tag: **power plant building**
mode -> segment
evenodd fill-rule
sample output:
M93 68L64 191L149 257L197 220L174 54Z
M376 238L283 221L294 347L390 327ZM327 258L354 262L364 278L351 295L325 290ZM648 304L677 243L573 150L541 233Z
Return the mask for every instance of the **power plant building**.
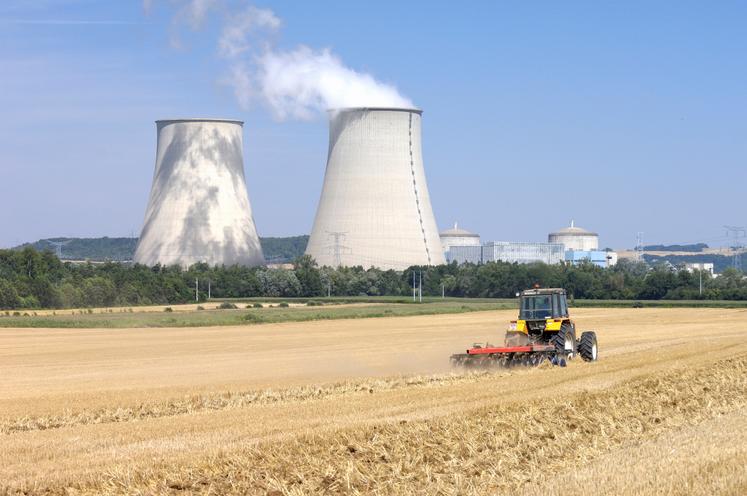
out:
M576 226L572 220L570 226L559 230L548 235L548 241L552 243L562 243L565 248L565 261L572 265L578 265L584 263L591 263L603 268L612 266L617 263L617 253L610 251L605 251L599 250L599 241L598 234Z
M359 266L401 270L413 265L438 265L445 262L443 251L431 205L423 163L421 141L421 110L401 108L347 108L330 112L329 150L321 197L306 252L322 266Z
M458 264L468 263L477 264L483 263L483 251L484 247L481 245L476 246L451 246L445 254L447 263L455 262Z
M244 176L242 126L242 121L219 119L177 119L157 121L157 146L155 170L143 227L134 256L134 262L151 266L156 264L188 266L200 262L216 265L262 265L264 260L251 209Z
M570 226L549 234L548 239L548 243L559 243L564 245L567 250L591 251L598 250L599 247L598 234L575 226L572 220Z
M534 263L557 264L564 260L565 250L563 244L525 242L489 242L479 246L452 246L447 253L447 258L449 262L478 264L498 261L512 263Z
M610 267L617 263L617 254L612 251L590 250L566 250L565 255L566 262L573 265L578 265L584 263L591 263L602 268Z
M556 264L564 262L573 265L591 263L603 268L615 265L617 261L617 253L608 250L604 251L598 250L598 234L576 227L572 221L569 227L550 234L548 243L525 242L490 242L479 245L479 236L459 229L455 224L454 228L441 233L446 258L448 262L480 264L499 261L511 263L535 263Z
M514 263L528 263L541 262L547 264L557 264L564 260L564 256L565 250L563 244L553 243L515 242L491 242L483 245L483 262L489 262L500 261Z
M467 230L459 228L456 222L453 228L447 229L443 231L439 234L442 246L447 263L451 262L452 249L454 251L454 255L461 258L468 253L478 254L476 258L481 259L481 243L479 234L473 233ZM465 248L465 250L454 250L458 248ZM478 260L472 263L479 263Z

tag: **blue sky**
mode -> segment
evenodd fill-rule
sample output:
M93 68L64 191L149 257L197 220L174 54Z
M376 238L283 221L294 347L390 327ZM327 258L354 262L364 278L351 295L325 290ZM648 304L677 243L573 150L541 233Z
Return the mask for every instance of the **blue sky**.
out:
M434 210L441 229L456 221L488 240L545 240L547 233L571 221L600 233L602 246L632 247L637 231L644 231L644 242L724 242L723 224L747 225L747 29L747 3L743 2L433 2L301 2L279 1L255 4L273 10L283 23L274 41L287 50L302 44L316 49L330 48L347 66L394 85L423 110L424 158ZM276 121L264 105L242 110L225 81L227 65L216 53L217 24L209 22L198 32L180 29L181 49L172 48L174 5L168 0L157 1L147 16L140 0L114 2L87 0L3 1L0 12L0 247L52 236L127 236L140 231L153 172L156 118L197 116L240 118L245 121L245 163L248 186L259 234L268 237L309 233L323 180L327 143L327 124L324 115L308 121Z

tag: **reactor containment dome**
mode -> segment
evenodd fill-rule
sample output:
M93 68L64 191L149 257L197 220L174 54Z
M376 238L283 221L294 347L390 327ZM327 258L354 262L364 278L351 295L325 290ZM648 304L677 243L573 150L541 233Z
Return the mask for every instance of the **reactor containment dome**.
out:
M321 197L306 252L322 266L358 266L400 270L415 265L436 265L445 263L437 226L432 209L423 164L421 142L421 110L399 108L346 108L330 111L330 125L328 158Z
M155 264L189 266L200 261L212 265L237 265L251 266L264 264L264 260L251 209L244 176L242 128L244 122L224 119L177 119L157 121L157 146L155 170L143 227L134 256L134 262L151 266Z
M591 251L598 250L599 241L598 240L598 234L576 226L572 220L570 226L548 234L548 243L559 243L564 245L566 250L583 251Z

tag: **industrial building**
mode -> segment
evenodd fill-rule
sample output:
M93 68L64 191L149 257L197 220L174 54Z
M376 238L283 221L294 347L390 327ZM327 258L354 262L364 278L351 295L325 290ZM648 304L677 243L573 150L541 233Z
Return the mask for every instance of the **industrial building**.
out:
M447 258L449 262L455 261L459 264L466 263L478 264L499 261L513 263L532 263L539 262L547 264L556 264L563 261L565 252L563 244L551 243L519 242L488 242L479 246L452 246L447 253Z
M585 263L591 263L601 267L610 267L617 263L617 253L610 251L602 251L598 249L599 243L597 234L574 225L572 220L570 226L549 234L547 243L523 242L492 242L481 244L478 235L461 229L455 224L454 228L442 232L441 237L445 252L445 258L449 262L480 264L495 261L501 261L513 263L526 263L541 262L547 264L554 264L563 262L574 265Z
M599 239L598 234L576 226L572 219L569 227L563 228L548 235L548 242L562 244L565 248L564 260L569 264L576 265L583 263L591 263L603 268L612 266L617 263L617 253L610 251L603 251L599 250Z
M322 266L359 266L401 270L413 265L438 265L445 262L443 251L431 205L422 158L421 139L421 110L401 108L347 108L330 112L329 151L321 197L306 252Z
M515 263L528 263L541 262L547 264L557 264L564 260L564 245L555 243L516 242L490 242L483 245L483 262L500 261Z
M698 271L705 272L709 273L712 277L716 276L714 268L714 263L710 263L704 262L699 263L685 263L684 267L688 272L692 273L697 270Z
M451 263L450 254L452 248L461 247L472 247L474 252L474 248L477 247L477 252L481 253L480 249L481 245L480 235L458 227L458 223L455 222L453 228L447 229L441 232L439 235L441 242L443 252L447 263ZM477 258L481 257L480 253Z
M449 263L455 262L458 264L468 263L477 264L483 263L483 245L477 246L452 246L445 254L446 261Z
M582 250L565 250L565 261L570 264L575 265L583 263L591 263L603 268L614 266L617 262L617 253L612 251L590 250L580 251Z
M548 234L548 243L559 243L564 245L566 250L591 251L598 250L599 246L598 238L598 234L575 226L572 220L570 226Z
M155 170L143 227L134 256L134 262L151 266L156 264L189 266L199 261L214 265L262 265L264 260L251 209L244 176L242 126L242 121L219 119L176 119L157 121L157 144Z

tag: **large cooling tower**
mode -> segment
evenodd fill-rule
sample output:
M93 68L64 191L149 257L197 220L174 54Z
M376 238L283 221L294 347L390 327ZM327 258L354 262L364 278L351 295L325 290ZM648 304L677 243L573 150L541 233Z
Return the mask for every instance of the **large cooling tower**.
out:
M320 202L306 252L321 265L375 267L400 270L413 265L437 265L445 262L427 188L421 149L421 110L396 108L350 108L331 112L328 159Z
M264 261L253 218L245 182L242 152L242 122L222 119L178 119L157 121L157 154L152 186L144 224L134 258L135 262L148 265L162 264L188 266L199 261L212 265L260 265Z

